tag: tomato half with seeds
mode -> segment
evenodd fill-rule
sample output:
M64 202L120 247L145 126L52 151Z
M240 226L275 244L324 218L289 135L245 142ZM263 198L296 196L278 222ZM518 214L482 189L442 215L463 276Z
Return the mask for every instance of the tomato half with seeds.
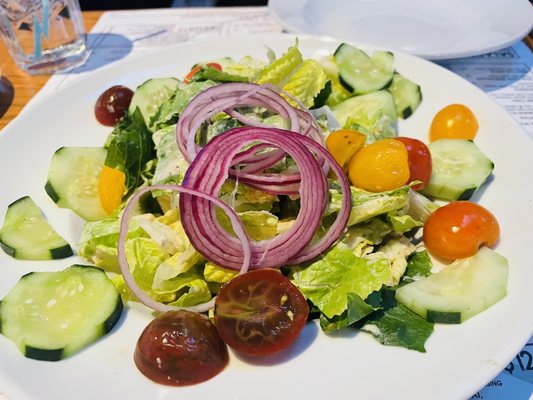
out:
M421 141L417 139L406 137L398 137L395 139L402 142L405 146L408 152L409 176L408 183L416 181L421 181L421 183L413 186L413 190L421 190L427 186L431 177L432 171L432 161L431 154L428 147Z
M267 356L286 349L298 338L304 327L307 320L309 309L306 301L299 289L277 270L271 269L259 269L236 277L221 288L217 297L215 305L215 324L221 338L232 348L237 352L250 356Z
M476 254L481 245L493 246L500 237L500 228L496 217L489 211L481 205L467 201L456 201L441 207L431 214L424 225L423 239L426 247L435 256L450 260L469 257Z

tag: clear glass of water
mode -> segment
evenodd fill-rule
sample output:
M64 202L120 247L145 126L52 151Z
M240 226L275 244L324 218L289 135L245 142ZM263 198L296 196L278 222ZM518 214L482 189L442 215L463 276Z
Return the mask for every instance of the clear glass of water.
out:
M0 34L16 64L23 70L31 74L50 74L71 69L84 63L90 54L86 46L85 31L78 0L0 0Z

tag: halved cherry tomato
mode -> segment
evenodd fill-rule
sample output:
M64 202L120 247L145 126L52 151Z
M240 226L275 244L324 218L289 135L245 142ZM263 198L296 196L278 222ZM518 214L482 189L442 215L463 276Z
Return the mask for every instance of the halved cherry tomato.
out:
M342 129L330 133L326 139L326 146L329 152L343 169L347 170L350 159L354 154L364 146L366 139L366 135L355 130L347 129Z
M421 141L417 139L405 137L397 137L396 139L402 142L406 147L408 154L408 160L410 176L408 182L409 183L415 181L421 181L422 183L412 186L413 190L421 190L427 186L431 177L432 171L432 160L430 152L427 146Z
M185 76L184 81L186 83L190 83L195 74L199 72L202 68L202 66L200 65L195 65L187 75ZM220 64L216 63L208 63L206 64L208 67L212 67L218 70L218 71L222 71L222 67Z
M383 139L364 147L356 153L350 160L348 173L350 181L354 186L370 191L375 192L390 190L398 188L408 182L409 174L408 153L404 144L396 139Z
M125 183L126 177L125 173L117 169L111 168L105 165L104 165L101 172L98 184L98 190L100 202L103 209L109 214L113 212L121 204L125 189Z
M464 258L475 255L481 245L493 246L499 238L500 232L499 225L494 215L485 208L478 204L466 201L456 201L439 208L429 216L424 226L423 240L428 250L435 256L450 260Z
M205 317L193 312L178 310L162 314L150 322L141 335L137 343L134 355L134 361L139 370L149 379L162 384L174 386L181 386L199 383L207 380L221 372L227 364L229 359L226 345L221 339L212 323Z
M460 104L450 104L439 111L435 116L430 127L429 140L431 142L444 138L451 139L474 139L478 130L478 124L477 119L472 111L467 106Z
M307 303L302 293L290 281L277 270L271 269L259 269L236 277L223 286L220 290L215 303L215 325L222 339L237 352L251 356L267 356L287 348L297 339L305 325L309 311Z

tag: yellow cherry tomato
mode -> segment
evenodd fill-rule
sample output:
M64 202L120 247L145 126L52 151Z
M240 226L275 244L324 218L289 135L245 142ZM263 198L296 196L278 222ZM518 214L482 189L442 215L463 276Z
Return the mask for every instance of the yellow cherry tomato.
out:
M123 195L125 191L125 183L126 177L124 172L104 165L99 179L98 188L100 202L103 209L109 214L111 213L121 204Z
M355 130L347 129L344 129L336 131L329 134L326 139L326 147L330 153L341 167L345 170L347 170L349 161L355 153L363 147L366 140L366 135Z
M407 149L403 143L394 139L383 139L364 147L353 156L349 164L349 178L353 186L369 191L377 192L395 189L407 183L410 178Z
M431 142L441 139L468 139L473 140L477 134L478 128L478 124L477 119L471 110L467 106L460 104L450 104L438 112L435 116L430 127L429 140Z

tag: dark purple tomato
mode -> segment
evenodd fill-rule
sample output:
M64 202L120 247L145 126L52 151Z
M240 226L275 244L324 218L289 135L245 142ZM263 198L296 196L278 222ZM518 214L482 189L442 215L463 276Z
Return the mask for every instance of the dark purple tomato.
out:
M146 377L158 383L173 386L181 386L195 384L208 380L222 371L227 364L229 359L226 345L219 336L215 327L206 317L189 311L170 311L157 317L145 328L138 341L134 356L134 360L137 367Z
M108 126L113 126L127 113L133 94L132 90L124 86L118 85L111 87L103 92L99 97L95 105L95 118L102 124Z
M304 327L307 320L309 309L304 296L297 287L277 270L271 269L258 269L236 277L224 285L219 291L215 305L215 322L217 330L224 341L237 352L250 356L267 356L286 349L298 338Z

